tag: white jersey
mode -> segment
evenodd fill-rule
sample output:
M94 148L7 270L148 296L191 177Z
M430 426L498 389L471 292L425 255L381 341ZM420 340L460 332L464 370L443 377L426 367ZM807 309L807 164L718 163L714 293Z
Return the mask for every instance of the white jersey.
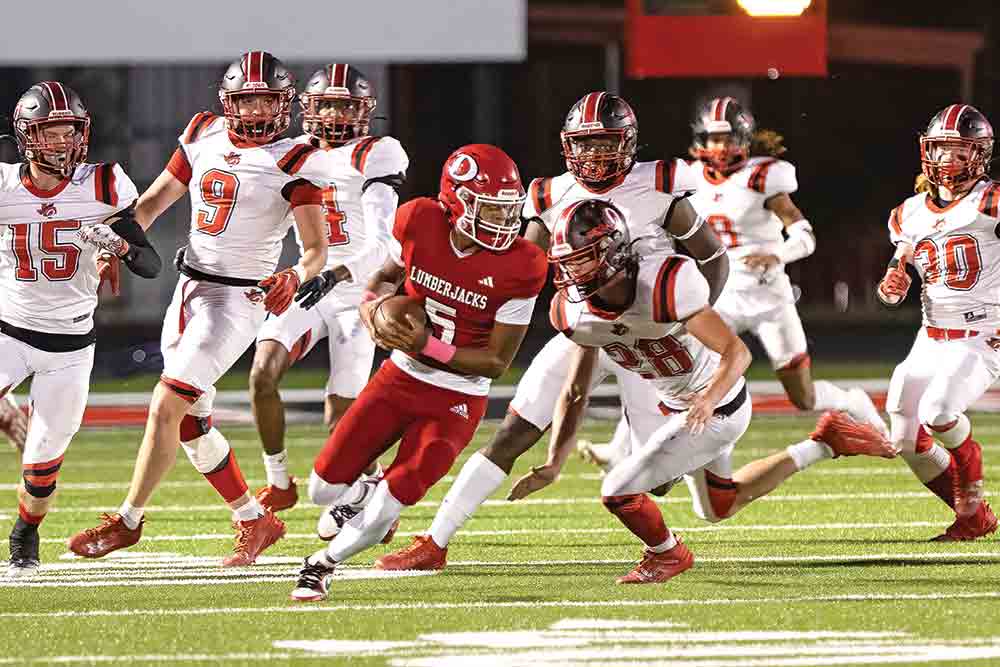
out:
M727 286L737 289L751 288L780 279L784 272L780 263L767 274L748 269L741 259L752 253L776 254L783 242L783 223L773 212L765 207L766 201L775 195L794 193L797 189L795 166L785 161L770 157L753 157L741 168L728 176L720 176L698 161L686 165L697 186L691 201L699 215L709 223L728 249L730 260L730 273Z
M889 220L890 238L894 244L907 243L913 247L913 262L922 279L921 297L924 325L946 328L1000 329L1000 239L997 235L998 213L1000 206L1000 184L984 178L978 182L967 195L940 209L928 194L922 193L911 196L891 212Z
M352 281L338 283L333 292L361 294L370 275L379 269L387 256L387 247L397 201L396 196L390 201L362 202L362 198L369 185L379 179L396 180L401 183L408 167L408 158L401 144L393 137L363 137L335 148L310 152L300 172L315 182L323 181L327 184L322 190L322 201L329 232L329 244L326 270L343 264L350 272ZM309 134L297 138L298 143L311 145ZM303 247L296 227L296 238L301 252Z
M263 145L235 143L227 131L225 119L208 112L196 114L179 139L180 146L166 168L180 181L188 185L191 199L192 216L185 263L207 274L251 280L261 280L274 272L281 253L282 241L291 223L289 213L293 207L304 204L321 204L320 192L301 171L309 154L319 149L288 139L282 139Z
M27 166L23 164L0 164L0 225L4 225L3 251L0 255L0 281L3 291L0 318L14 326L39 332L62 334L85 334L93 330L93 312L97 306L99 279L96 266L98 247L81 241L77 232L83 225L100 223L116 211L129 206L137 197L136 187L118 164L87 164L78 165L71 178L50 191L42 191L35 187L26 174Z
M677 196L696 187L688 175L690 171L681 160L636 163L620 184L602 191L592 191L578 181L568 171L557 177L534 179L529 186L528 195L523 212L524 218L539 217L551 233L559 216L567 207L581 200L597 199L614 203L624 215L632 240L644 238L643 252L653 253L674 250L673 240L663 227L665 215Z
M555 328L581 346L601 348L617 364L651 381L663 403L672 409L686 410L689 395L707 387L719 363L719 356L688 333L681 322L709 305L709 286L692 259L662 251L642 259L639 267L634 304L622 313L601 312L585 301L572 304L563 292L557 292L550 307L550 317ZM743 384L739 383L730 394L734 395Z

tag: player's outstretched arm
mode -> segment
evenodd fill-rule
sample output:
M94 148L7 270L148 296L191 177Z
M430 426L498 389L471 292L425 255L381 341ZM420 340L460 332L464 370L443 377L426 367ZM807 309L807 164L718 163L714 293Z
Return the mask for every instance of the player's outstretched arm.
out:
M163 171L137 200L135 210L135 222L144 230L148 229L159 216L188 191L188 184L177 179L169 168Z
M573 350L569 365L567 378L556 404L553 416L552 429L549 444L548 459L544 465L532 467L531 471L515 482L507 500L518 500L547 486L556 479L569 456L574 449L578 429L583 417L589 395L592 378L597 364L598 352L597 348L586 348L576 345Z
M729 259L724 245L709 225L704 224L704 220L697 214L687 198L674 201L665 218L665 228L687 251L697 262L701 273L708 282L710 288L709 303L714 304L724 288L729 272Z
M123 261L134 274L144 278L155 278L162 270L162 260L148 239L143 229L135 220L136 201L129 206L114 213L99 224L85 226L77 233L82 240ZM107 269L112 265L106 263L107 268L99 265L99 274L104 275L111 272ZM116 279L111 279L113 292L117 293Z
M710 349L720 354L719 366L708 385L704 390L695 395L688 413L687 423L692 433L696 435L702 431L706 422L712 415L719 402L730 391L743 375L749 366L752 357L747 347L710 306L702 309L686 320L685 325L688 332Z

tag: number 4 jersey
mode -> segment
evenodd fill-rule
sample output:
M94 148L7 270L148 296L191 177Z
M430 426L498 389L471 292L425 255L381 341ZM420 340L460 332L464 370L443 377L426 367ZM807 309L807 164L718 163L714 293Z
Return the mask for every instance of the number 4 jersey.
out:
M719 356L687 332L681 322L709 305L709 286L692 259L668 253L658 253L641 259L633 304L624 312L612 313L599 310L586 301L574 303L568 300L564 292L557 293L550 306L550 316L553 326L582 347L601 347L617 364L652 382L662 402L671 409L686 410L688 395L702 390L708 385L719 363ZM743 383L738 383L729 394L738 392Z
M0 225L4 225L4 250L0 255L0 281L3 287L0 317L11 325L39 332L61 334L85 334L93 330L93 314L98 302L97 290L99 281L96 265L97 248L82 241L77 235L82 225L99 223L137 198L136 187L118 164L80 164L70 178L48 192L38 189L27 176L27 164L0 164Z
M924 325L946 328L1000 328L1000 239L998 235L998 210L1000 206L1000 184L984 178L978 182L968 194L943 208L937 206L929 194L919 193L907 199L891 212L888 223L891 241L895 244L906 243L913 247L913 262L923 281L921 297Z

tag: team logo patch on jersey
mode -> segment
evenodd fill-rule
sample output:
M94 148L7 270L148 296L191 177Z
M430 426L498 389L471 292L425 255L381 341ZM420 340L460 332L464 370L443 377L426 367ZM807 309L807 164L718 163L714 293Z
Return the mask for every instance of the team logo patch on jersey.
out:
M611 330L612 334L616 336L622 336L628 333L629 329L626 325L619 323L615 323Z
M462 403L454 406L450 408L450 412L451 412L467 420L469 419L469 415L468 408L466 403Z
M255 304L260 303L264 300L265 296L263 292L259 290L252 289L245 292L245 296L250 302Z
M983 320L987 318L987 313L985 309L981 309L979 310L971 311L963 313L963 318L966 323L972 323Z
M478 284L486 286L492 288L494 287L493 276L488 276L478 280Z
M53 217L57 211L55 205L51 203L47 202L41 205L37 211L41 215L45 217Z
M234 166L240 163L241 156L238 152L233 151L228 154L223 156L223 158L229 166Z
M713 201L716 202L720 202L723 198L723 194L721 193L715 193L713 196Z
M932 229L936 230L940 230L945 224L946 222L945 218L938 218L940 219L936 220L932 227Z

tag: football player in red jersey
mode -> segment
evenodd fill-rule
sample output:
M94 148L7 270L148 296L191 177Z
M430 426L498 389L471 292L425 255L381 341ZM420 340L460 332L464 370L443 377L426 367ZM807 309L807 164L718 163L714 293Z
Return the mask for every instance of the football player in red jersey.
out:
M306 558L291 598L302 601L322 600L327 595L327 582L336 565L383 539L405 507L417 503L446 472L472 438L484 414L491 380L505 373L525 336L537 296L547 279L546 256L536 245L518 236L525 194L516 165L502 150L492 145L474 144L457 149L444 163L438 199L417 198L398 209L390 242L390 260L370 279L368 300L361 306L362 318L377 343L394 351L338 423L316 461L309 485L310 498L317 504L334 505L350 488L362 471L401 438L398 453L365 509L347 523L327 547ZM381 320L376 328L372 315L383 300L394 293L404 283L407 295L422 298L431 326L409 319L411 328Z
M291 303L298 286L320 273L328 255L320 189L306 180L308 155L318 149L279 137L289 126L291 105L295 97L294 77L277 58L263 51L249 51L229 66L218 88L224 114L197 113L179 139L179 146L165 169L137 201L136 217L145 228L186 193L191 196L191 220L187 247L178 254L177 265L181 275L165 317L161 342L165 369L155 389L128 496L116 514L103 514L101 523L70 538L69 548L81 557L96 558L136 543L141 536L144 508L158 484L175 463L178 441L190 460L232 510L237 532L234 552L222 562L227 566L252 565L258 554L284 535L285 526L251 494L228 441L211 423L216 382L249 347L268 313L281 314ZM283 238L294 221L305 249L297 266L275 273Z

